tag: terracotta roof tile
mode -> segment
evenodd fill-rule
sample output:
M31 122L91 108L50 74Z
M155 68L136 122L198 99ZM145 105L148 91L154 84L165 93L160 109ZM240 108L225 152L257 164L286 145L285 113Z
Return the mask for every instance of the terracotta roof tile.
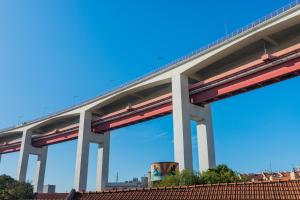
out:
M125 190L114 190L99 192L78 193L78 200L176 200L190 200L194 199L201 200L226 200L233 199L269 200L283 199L290 200L300 199L300 180L294 180L292 181L279 181L257 182L235 183L208 185L204 185L161 188ZM42 200L47 198L37 198Z
M48 200L65 200L66 196L67 198L68 193L40 193L37 195L37 199Z

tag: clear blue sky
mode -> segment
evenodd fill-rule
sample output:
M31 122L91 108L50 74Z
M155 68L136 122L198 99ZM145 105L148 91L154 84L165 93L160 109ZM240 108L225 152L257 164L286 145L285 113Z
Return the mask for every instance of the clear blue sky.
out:
M114 87L133 79L221 37L227 32L234 30L288 3L288 0L216 1L149 1L108 1L34 0L28 1L0 0L0 127L2 128L56 111L96 96ZM299 157L300 147L300 112L299 77L284 82L212 104L214 125L217 163L225 163L239 172L258 172L266 169L281 170L288 170L300 163ZM153 161L173 161L172 125L172 116L168 116L111 132L110 180L114 181L118 171L120 181L145 175ZM75 159L76 141L50 146L46 171L45 183L56 184L58 191L69 190L73 185ZM5 173L15 177L18 157L18 153L3 155L0 166L0 173ZM95 189L96 160L96 146L91 145L88 189ZM35 157L31 156L29 161L28 180L33 179ZM194 144L194 166L198 169L196 148Z

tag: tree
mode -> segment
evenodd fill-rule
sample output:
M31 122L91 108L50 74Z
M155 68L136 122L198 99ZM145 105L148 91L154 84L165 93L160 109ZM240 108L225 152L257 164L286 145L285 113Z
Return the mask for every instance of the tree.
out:
M163 178L163 180L154 183L153 186L156 187L164 187L171 186L190 185L194 185L199 184L201 183L198 174L196 174L192 171L188 170L184 170L180 172L178 171L174 174L176 175L168 175Z
M238 182L243 181L245 180L241 178L238 173L234 171L227 166L223 164L222 165L218 165L216 168L210 169L200 174L200 178L202 182L202 183L206 184L225 183Z
M187 185L208 184L223 183L238 182L247 180L238 175L239 174L231 169L227 166L222 164L223 165L218 165L216 168L207 170L207 171L200 173L200 174L192 171L186 170L184 170L180 173L177 171L175 175L168 175L164 177L161 181L153 183L153 187L159 187L178 186Z
M33 187L31 184L27 183L19 182L15 180L9 176L5 175L1 175L0 178L0 199L3 200L10 200L27 199L31 199L34 197L33 192Z

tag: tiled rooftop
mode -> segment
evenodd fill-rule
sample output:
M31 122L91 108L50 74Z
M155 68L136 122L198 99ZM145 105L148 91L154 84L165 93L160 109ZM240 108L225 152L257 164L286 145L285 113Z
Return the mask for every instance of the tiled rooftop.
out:
M267 181L286 181L291 180L300 179L300 172L298 171L286 172L288 171L285 171L281 172L264 172L256 174L255 173L245 174L240 175L250 181L254 182Z
M68 195L68 193L40 193L37 195L37 199L46 200L65 200Z
M300 199L300 180L294 180L290 181L279 181L257 182L237 183L190 186L177 187L163 188L145 189L127 190L117 190L100 192L78 193L76 198L79 200L174 200L186 199L209 200L227 200L231 199L272 200L280 199L291 200ZM54 198L46 197L45 193L43 199L39 194L38 199L58 200L62 198Z

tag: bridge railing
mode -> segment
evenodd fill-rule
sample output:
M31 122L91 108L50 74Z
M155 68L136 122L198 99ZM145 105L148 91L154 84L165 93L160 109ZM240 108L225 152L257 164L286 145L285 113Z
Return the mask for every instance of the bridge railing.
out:
M151 72L139 77L136 79L122 84L115 88L109 90L96 97L86 101L84 101L76 105L71 106L65 109L36 119L29 122L24 122L18 125L3 129L0 129L0 132L21 126L25 124L34 123L34 122L49 118L49 117L57 115L87 104L95 101L102 97L107 96L133 84L143 81L143 80L155 75L160 72L166 71L175 67L193 58L204 54L209 51L213 48L218 46L226 42L233 40L242 34L252 30L265 23L283 14L300 5L300 0L294 0L294 1L256 20L251 23L236 30L215 41L196 50L190 53L171 62L161 66L152 71Z

